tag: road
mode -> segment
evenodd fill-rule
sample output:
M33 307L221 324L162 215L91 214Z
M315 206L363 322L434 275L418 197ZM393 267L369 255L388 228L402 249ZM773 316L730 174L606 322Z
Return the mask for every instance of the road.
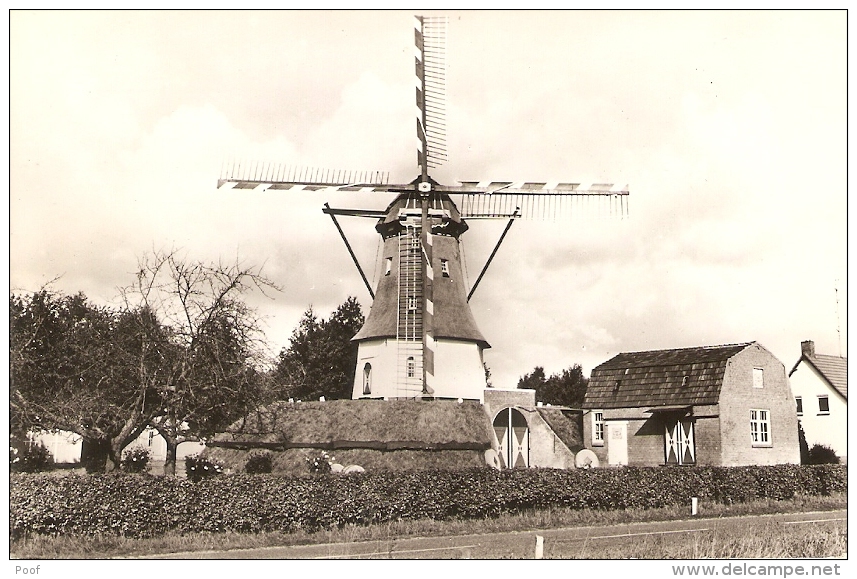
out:
M537 534L543 537L545 554L551 549L561 547L564 551L579 545L579 550L626 544L646 536L661 535L675 536L677 540L690 534L711 532L715 527L720 531L730 528L741 529L748 524L768 521L788 525L819 525L846 520L846 509L835 511L746 516L612 525L451 536L403 538L397 537L376 541L273 547L219 551L184 552L159 555L151 557L161 559L493 559L499 558L526 559L534 557Z

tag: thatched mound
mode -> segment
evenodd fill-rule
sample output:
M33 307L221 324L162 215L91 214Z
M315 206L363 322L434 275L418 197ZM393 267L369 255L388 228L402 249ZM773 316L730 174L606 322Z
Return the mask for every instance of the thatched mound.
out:
M576 453L584 448L582 430L581 416L558 408L553 408L539 407L537 409L540 415L564 444L566 445L571 452Z
M368 471L413 471L433 469L459 469L485 467L483 452L470 450L407 450L385 451L359 448L357 449L340 449L329 451L335 461L343 465L360 465ZM305 448L294 448L280 451L272 450L272 473L277 474L295 476L311 476L306 458L317 455L321 451ZM231 472L243 472L249 455L249 451L232 448L215 447L204 450L205 456L221 461Z
M207 446L236 449L265 448L276 450L300 448L397 450L485 450L491 447L492 433L489 420L480 404L473 402L460 403L443 400L428 401L337 400L325 402L274 403L231 425L227 432L219 434Z

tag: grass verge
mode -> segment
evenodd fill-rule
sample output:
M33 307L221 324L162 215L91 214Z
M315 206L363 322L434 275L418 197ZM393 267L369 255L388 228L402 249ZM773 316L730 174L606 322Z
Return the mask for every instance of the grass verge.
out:
M182 535L170 533L157 538L137 539L108 536L84 537L36 536L13 541L10 545L10 557L16 559L97 559L146 556L155 554L191 551L226 550L278 546L380 540L396 537L459 535L580 526L590 526L690 518L690 507L686 506L654 509L633 509L612 511L559 508L534 510L514 515L506 515L495 518L440 521L426 519L397 521L378 525L360 526L349 525L328 531L287 533L273 532L253 534L225 533L197 533ZM833 510L847 507L847 496L843 493L830 496L808 496L779 501L759 500L730 505L700 502L699 517L723 517L744 515ZM669 544L657 547L659 539L651 539L656 543L634 546L635 551L623 552L622 557L651 557L652 553L662 553L658 558L696 558L709 556L719 558L728 550L727 539L720 540L724 549L714 550L718 542L696 546L702 555L668 555L675 550ZM842 536L818 537L811 539L825 548L831 548L834 557L846 551L836 551L848 539L842 532ZM780 537L778 544L772 538L768 548L793 544L802 539L796 533L792 538ZM545 555L560 558L578 558L571 554L562 554L546 551ZM769 557L812 556L807 554L793 555L763 555ZM596 558L620 558L600 553ZM772 535L766 531L760 534L760 539ZM741 557L746 555L725 555L731 557Z

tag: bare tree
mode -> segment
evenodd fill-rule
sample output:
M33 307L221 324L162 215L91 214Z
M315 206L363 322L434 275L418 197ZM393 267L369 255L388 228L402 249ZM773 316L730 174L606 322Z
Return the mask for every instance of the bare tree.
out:
M151 424L167 442L167 455L163 471L168 475L175 475L178 444L187 441L202 440L244 415L256 402L261 384L261 373L269 363L264 338L256 312L242 298L250 291L266 292L279 289L256 268L235 264L190 262L176 251L156 251L140 258L135 283L120 290L125 311L136 313L142 353L149 356L154 349L163 363L157 374L158 399L162 401L162 411L151 418ZM155 338L147 330L146 314L154 316L165 331Z

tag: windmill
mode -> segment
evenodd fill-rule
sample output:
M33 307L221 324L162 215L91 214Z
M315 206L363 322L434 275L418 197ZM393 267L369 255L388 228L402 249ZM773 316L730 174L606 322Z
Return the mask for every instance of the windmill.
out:
M415 48L418 176L409 183L389 184L389 173L303 169L271 164L232 164L224 168L217 187L260 190L394 193L395 197L385 210L331 208L326 202L322 211L331 217L374 302L362 330L352 339L358 343L358 359L352 398L436 398L483 399L485 380L482 352L490 346L478 328L468 303L515 219L554 217L575 206L600 207L623 217L627 212L628 188L602 184L490 181L468 181L450 186L435 182L428 172L447 161L445 133L445 55L446 17L415 17ZM468 228L467 219L509 219L507 224L469 293L465 288L459 238ZM336 217L363 217L378 220L375 228L383 240L383 273L374 292Z

